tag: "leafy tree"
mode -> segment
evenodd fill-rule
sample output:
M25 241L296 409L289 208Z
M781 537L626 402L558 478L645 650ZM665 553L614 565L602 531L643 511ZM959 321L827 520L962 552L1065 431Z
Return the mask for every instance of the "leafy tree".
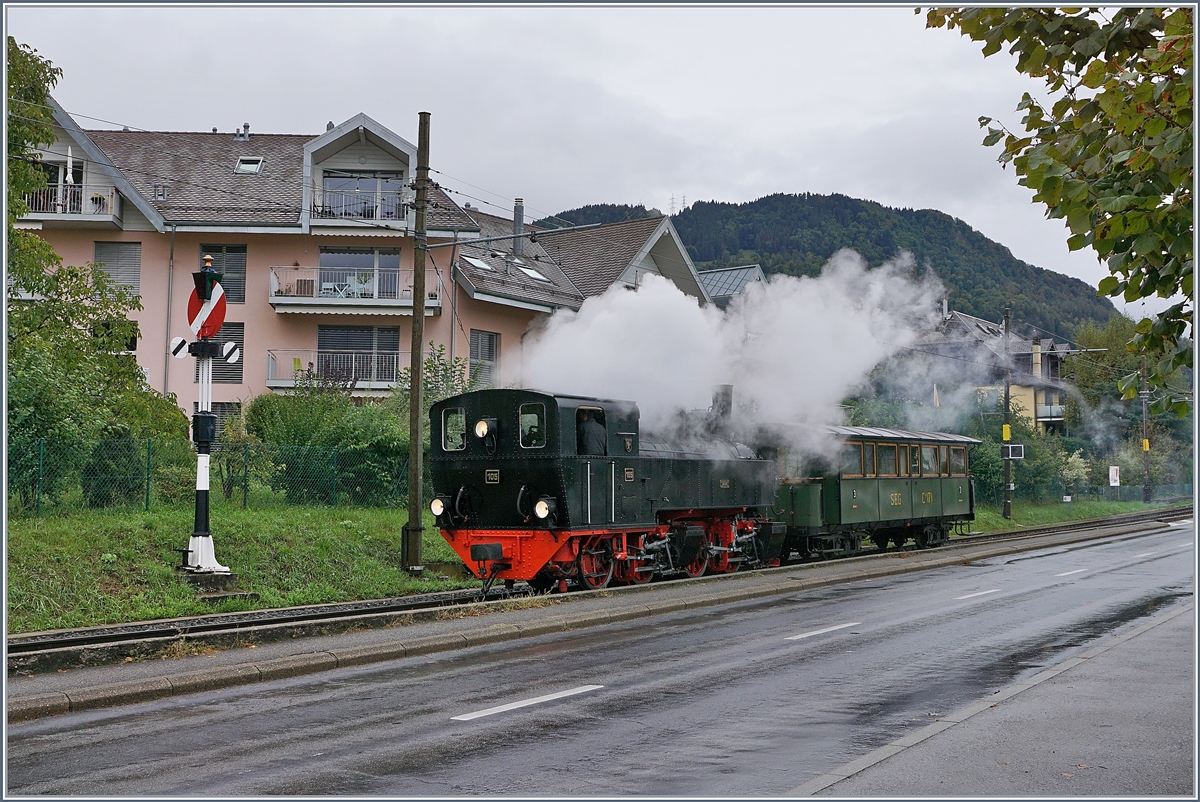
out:
M469 360L463 357L447 358L445 346L430 341L428 350L422 366L422 408L423 434L427 449L429 437L428 426L429 412L432 405L443 399L480 388L478 372L472 374L469 369ZM389 405L407 428L410 417L410 401L411 369L407 367L401 370Z
M9 431L12 442L41 437L95 438L111 421L124 422L133 436L178 436L187 432L187 422L172 396L164 397L150 389L134 357L124 352L139 330L127 314L142 307L129 289L114 283L96 265L66 266L46 241L32 232L15 228L15 222L28 211L25 195L46 187L45 174L37 165L37 148L55 140L47 103L50 90L62 73L35 50L8 37L8 209L7 228Z
M1186 298L1156 316L1139 321L1129 347L1155 357L1149 380L1159 388L1180 368L1192 368L1193 216L1193 9L1187 8L1100 9L1006 8L932 9L927 12L927 27L959 28L964 35L984 43L983 55L992 55L1006 45L1018 57L1017 70L1043 80L1054 100L1049 110L1026 92L1016 108L1024 112L1023 131L1015 133L985 116L979 122L988 129L984 145L1004 144L999 163L1013 165L1021 184L1035 190L1034 201L1045 204L1048 217L1067 221L1071 251L1090 246L1112 273L1099 284L1100 293L1132 300L1157 295L1166 299L1181 294ZM1167 393L1156 405L1159 412L1170 408L1182 417L1189 404ZM1130 372L1119 383L1126 399L1137 395L1138 375Z

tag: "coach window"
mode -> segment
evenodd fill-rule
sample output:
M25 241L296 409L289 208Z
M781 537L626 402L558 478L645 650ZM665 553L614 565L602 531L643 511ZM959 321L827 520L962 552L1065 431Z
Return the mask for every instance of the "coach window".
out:
M950 450L950 471L951 475L961 476L966 475L967 471L966 466L966 452L965 448L959 447L952 447Z
M912 445L909 447L910 457L909 465L910 469L909 472L911 476L919 476L921 464L920 447L916 445Z
M464 409L460 407L451 407L443 410L443 450L448 451L465 450L466 420Z
M519 409L520 443L522 448L543 448L546 444L545 406L540 403L521 404Z
M876 448L874 443L863 443L863 474L869 476L874 476L876 472L875 454Z
M909 471L909 449L908 445L897 446L898 452L898 471L899 475L904 476L908 475Z
M920 448L921 458L921 472L923 476L938 476L938 450L936 446L923 446Z
M893 476L897 475L897 446L890 444L879 444L877 448L877 458L878 474L882 476Z
M949 469L949 446L942 446L939 448L940 456L940 473L944 476L948 476L950 472Z
M846 443L845 448L842 454L842 466L841 470L843 476L861 476L863 471L862 450L861 444L857 443Z

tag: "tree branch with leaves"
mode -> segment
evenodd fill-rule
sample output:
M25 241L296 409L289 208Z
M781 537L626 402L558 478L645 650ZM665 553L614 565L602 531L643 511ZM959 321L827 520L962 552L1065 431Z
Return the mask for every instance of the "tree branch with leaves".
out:
M1151 357L1150 385L1161 388L1180 369L1192 369L1193 283L1193 8L1056 9L1052 8L935 8L927 10L927 27L955 29L983 45L985 58L1008 44L1020 72L1043 80L1054 101L1049 109L1026 92L1019 102L1024 132L1014 132L989 117L979 117L986 147L1004 143L999 163L1013 166L1020 184L1034 190L1033 202L1045 204L1050 219L1064 219L1071 233L1066 243L1072 252L1090 246L1112 274L1101 281L1098 293L1131 301L1146 297L1183 298L1156 316L1138 321L1129 349ZM1187 414L1188 401L1166 394L1155 410ZM1138 373L1130 373L1118 383L1126 399L1137 395Z

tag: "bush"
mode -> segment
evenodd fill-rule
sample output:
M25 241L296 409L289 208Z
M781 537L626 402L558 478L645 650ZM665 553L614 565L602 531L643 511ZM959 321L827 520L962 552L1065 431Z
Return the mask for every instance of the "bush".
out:
M81 487L87 507L99 508L131 503L141 499L145 491L145 442L128 437L99 440L92 450L88 459L82 467L80 477ZM127 432L127 426L109 426L106 433L114 434Z

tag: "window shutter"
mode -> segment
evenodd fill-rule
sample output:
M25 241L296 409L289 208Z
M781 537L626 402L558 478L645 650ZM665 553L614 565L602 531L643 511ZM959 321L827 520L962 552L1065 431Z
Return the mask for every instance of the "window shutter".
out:
M95 242L95 261L115 283L132 288L135 294L140 295L140 266L141 242Z
M245 303L247 260L247 245L201 245L199 266L203 267L205 255L211 255L213 259L213 267L223 274L221 285L226 297L227 303Z
M219 357L213 357L213 383L241 384L243 380L243 366L247 356L244 346L244 323L235 323L225 322L212 339L221 342L235 342L241 352L238 362L231 364ZM196 359L195 376L194 382L199 382L199 359Z
M470 366L471 374L481 387L491 387L496 379L498 372L499 340L500 334L472 329L470 333Z

